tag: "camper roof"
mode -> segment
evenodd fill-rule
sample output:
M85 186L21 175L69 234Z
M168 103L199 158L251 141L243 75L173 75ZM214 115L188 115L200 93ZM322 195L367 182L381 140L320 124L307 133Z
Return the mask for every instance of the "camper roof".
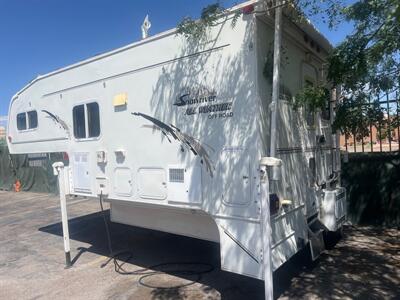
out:
M94 56L76 63L56 70L43 75L39 75L28 83L28 84L14 95L13 99L18 97L22 92L28 88L33 84L38 81L44 78L69 70L98 60L127 50L165 37L177 33L177 28L172 29L168 30L141 40L116 49L103 53ZM302 30L318 43L322 48L328 52L330 52L333 47L330 43L316 28L307 18L306 23L298 24L297 23L298 27ZM260 3L264 0L251 0L247 1L232 7L233 8L228 9L228 13L231 13L250 5L255 5Z

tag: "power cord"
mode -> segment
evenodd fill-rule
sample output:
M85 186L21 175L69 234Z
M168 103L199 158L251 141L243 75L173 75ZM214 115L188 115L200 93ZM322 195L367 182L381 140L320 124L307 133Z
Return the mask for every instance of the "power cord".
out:
M99 201L104 222L110 259L100 267L105 267L112 259L114 266L114 271L122 275L136 275L141 276L138 282L143 286L154 289L177 289L189 286L194 284L200 280L203 274L209 273L214 270L214 266L208 263L196 262L176 262L162 263L133 271L128 271L122 266L133 258L133 252L129 250L125 250L114 253L112 246L111 234L107 217L103 205L103 194L101 190ZM194 280L184 284L176 285L167 287L154 285L144 282L144 281L150 277L163 274L194 276ZM185 269L181 267L183 266L200 268L200 270ZM167 269L172 266L176 266L176 269L154 271L154 269Z

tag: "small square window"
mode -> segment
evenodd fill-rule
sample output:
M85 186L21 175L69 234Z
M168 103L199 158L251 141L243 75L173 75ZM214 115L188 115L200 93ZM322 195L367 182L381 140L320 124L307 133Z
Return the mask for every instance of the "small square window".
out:
M21 113L17 114L17 126L18 130L25 130L27 129L26 114L27 113Z
M37 112L35 111L29 111L28 113L27 111L28 119L28 128L30 129L37 128L38 124L38 119Z

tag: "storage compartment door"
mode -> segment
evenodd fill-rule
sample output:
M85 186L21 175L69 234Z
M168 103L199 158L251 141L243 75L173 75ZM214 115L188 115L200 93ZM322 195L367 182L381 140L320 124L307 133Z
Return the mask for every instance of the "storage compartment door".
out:
M114 191L116 195L121 196L128 197L132 195L132 174L130 169L128 168L116 168L114 172Z
M85 152L73 153L73 167L72 165L73 172L73 176L74 192L81 193L91 193L90 179L89 162L89 153Z
M228 206L244 206L248 205L251 199L250 184L250 167L249 158L244 150L240 149L225 149L221 152L220 169L220 174L222 181L222 199L224 204Z
M144 199L148 199L161 200L166 199L167 195L166 177L165 170L161 168L140 168L138 171L138 193L140 197Z

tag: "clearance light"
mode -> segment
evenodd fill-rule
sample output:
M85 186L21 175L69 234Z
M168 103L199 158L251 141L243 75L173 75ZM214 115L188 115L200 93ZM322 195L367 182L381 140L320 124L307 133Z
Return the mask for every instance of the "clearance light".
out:
M246 6L242 8L243 15L244 14L252 14L250 13L254 12L254 5L251 4L251 5Z
M64 162L66 162L66 164L69 164L69 156L67 152L63 152L62 154Z

